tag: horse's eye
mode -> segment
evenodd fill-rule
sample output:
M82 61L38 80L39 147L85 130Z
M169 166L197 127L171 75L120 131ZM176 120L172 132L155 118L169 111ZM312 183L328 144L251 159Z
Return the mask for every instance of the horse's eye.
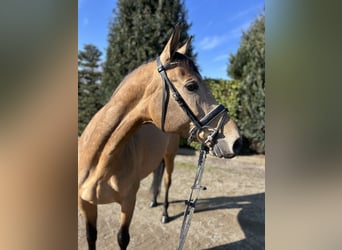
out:
M185 85L185 86L188 91L194 91L198 89L199 87L197 82L190 82Z

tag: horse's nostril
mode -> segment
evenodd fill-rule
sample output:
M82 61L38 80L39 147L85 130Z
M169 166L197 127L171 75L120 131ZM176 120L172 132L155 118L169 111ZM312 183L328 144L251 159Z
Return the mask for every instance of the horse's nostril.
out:
M233 147L233 151L235 155L239 153L242 147L242 139L241 137L239 138L234 142Z

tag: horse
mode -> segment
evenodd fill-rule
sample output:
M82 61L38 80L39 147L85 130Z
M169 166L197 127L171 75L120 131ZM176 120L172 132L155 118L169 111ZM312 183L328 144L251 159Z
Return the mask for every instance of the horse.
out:
M109 101L94 116L87 125L79 139L78 150L78 192L79 208L85 219L87 238L89 249L95 249L97 234L96 226L97 214L97 205L115 202L121 205L120 224L117 239L120 249L126 249L130 241L129 228L133 214L139 182L132 181L132 176L141 178L157 167L145 163L137 156L149 158L155 152L137 153L142 149L131 143L132 136L140 129L144 129L144 124L152 124L163 132L177 134L183 137L189 136L189 140L195 140L208 146L215 156L229 158L234 157L241 146L241 138L235 122L230 118L226 108L218 104L209 89L205 84L195 64L186 54L191 38L188 39L179 49L180 25L176 25L167 43L159 56L155 60L143 64L126 76L115 91ZM164 152L159 152L161 160ZM127 150L127 146L133 148L133 150ZM125 163L128 158L130 164ZM126 151L131 153L125 156Z

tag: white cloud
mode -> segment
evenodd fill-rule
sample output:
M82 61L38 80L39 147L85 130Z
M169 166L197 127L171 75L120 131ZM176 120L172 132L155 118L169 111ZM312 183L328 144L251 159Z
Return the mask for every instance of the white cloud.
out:
M255 10L255 6L252 7L244 10L243 10L239 12L230 18L229 19L230 22L234 21L241 18L245 16L251 12Z
M251 7L240 11L231 17L229 18L229 22L232 22L244 17L248 16L251 12L254 12L256 10L261 10L263 9L262 5L258 4L259 5L255 5Z
M250 21L245 22L242 24L236 27L235 29L231 30L229 38L233 39L238 38L242 35L242 31L248 31L246 30L250 27L252 20L248 20Z
M260 11L264 8L259 4L260 5L255 5L249 8L240 11L233 16L229 18L229 22L238 21L240 24L235 27L237 28L232 29L229 36L230 39L234 39L238 38L242 35L242 31L247 31L247 30L250 26L252 22L256 17L255 11L260 9Z
M206 36L206 37L202 39L199 43L201 49L205 50L209 50L214 48L218 46L227 40L227 37L225 36Z
M227 52L226 54L222 54L215 57L214 57L212 61L214 62L225 61L223 60L227 61L228 60L228 56L229 56Z

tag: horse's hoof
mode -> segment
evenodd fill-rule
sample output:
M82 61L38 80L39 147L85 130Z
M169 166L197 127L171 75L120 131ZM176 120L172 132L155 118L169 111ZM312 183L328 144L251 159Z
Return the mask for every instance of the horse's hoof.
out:
M164 224L168 223L170 221L168 216L162 216L161 222Z
M151 201L150 206L150 208L156 207L157 206L157 202L153 201Z

